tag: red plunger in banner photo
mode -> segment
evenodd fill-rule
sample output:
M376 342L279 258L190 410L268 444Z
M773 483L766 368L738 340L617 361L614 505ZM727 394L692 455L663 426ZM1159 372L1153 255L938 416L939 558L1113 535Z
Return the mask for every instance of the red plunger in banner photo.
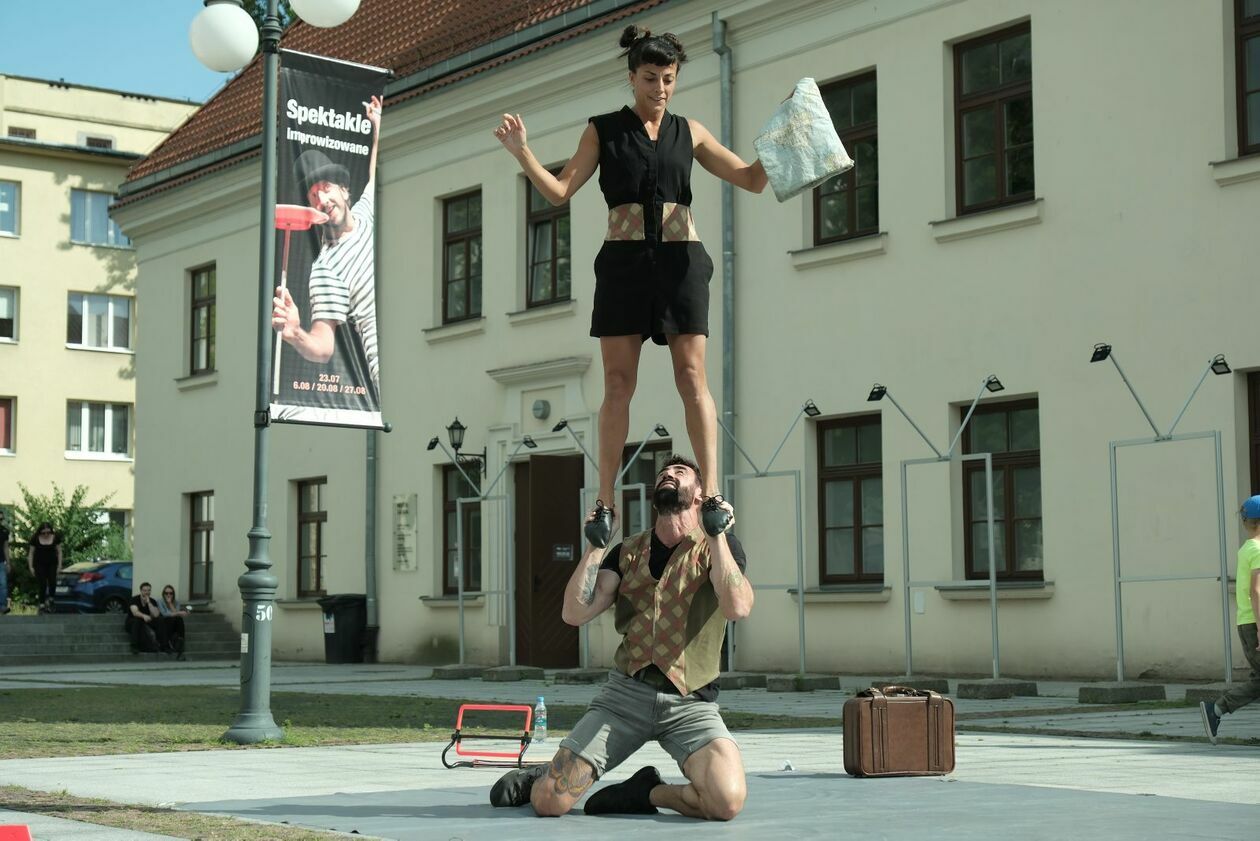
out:
M280 280L280 289L286 289L291 231L307 231L314 225L327 223L329 219L327 214L317 209L305 205L278 204L275 209L275 229L285 231L282 255L282 264ZM282 337L277 333L274 357L273 388L273 395L280 395L280 365L282 346Z

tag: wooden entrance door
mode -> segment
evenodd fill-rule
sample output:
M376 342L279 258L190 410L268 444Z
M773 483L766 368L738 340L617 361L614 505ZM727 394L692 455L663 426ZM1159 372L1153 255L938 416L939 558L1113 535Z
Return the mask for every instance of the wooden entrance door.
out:
M578 665L578 629L563 622L561 612L565 587L581 555L580 515L576 505L584 477L582 456L533 455L527 463L518 464L515 469L516 624L517 664L548 668L572 668Z

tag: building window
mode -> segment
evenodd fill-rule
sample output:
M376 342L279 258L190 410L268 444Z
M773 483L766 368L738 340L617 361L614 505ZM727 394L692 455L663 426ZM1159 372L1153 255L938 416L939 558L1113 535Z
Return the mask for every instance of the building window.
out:
M1260 371L1247 373L1248 403L1249 453L1250 459L1250 495L1260 494Z
M212 575L214 548L214 492L199 492L187 495L189 502L189 560L190 564L189 577L189 599L209 599L212 595Z
M0 397L0 453L9 454L14 452L14 437L15 397Z
M855 164L849 171L833 177L814 190L814 245L877 233L879 228L878 213L878 146L877 129L876 74L872 72L825 86L822 91L823 100L832 118L834 126L846 149L853 157Z
M480 497L480 475L478 465L468 464L463 468L469 478L478 483L478 488L471 487L469 483L454 465L445 465L442 471L443 493L443 543L445 560L443 578L443 591L446 595L458 592L458 557L456 540L457 534L461 535L463 543L464 564L463 587L465 591L481 591L481 511L479 502L465 502L461 507L463 515L462 533L458 531L456 501L461 498Z
M36 129L11 126L6 130L9 137L24 139L36 139Z
M111 138L95 136L86 136L84 139L84 145L89 148L94 149L99 149L110 150L114 148L114 144Z
M118 457L127 457L130 452L131 406L124 404L97 403L77 401L69 401L67 405L66 446L67 455L94 455Z
M326 478L297 482L298 498L298 597L309 597L325 595L323 576L324 559L323 532L327 517L324 498L326 485Z
M1033 125L1031 38L1030 23L1023 24L954 46L956 183L957 211L959 215L1030 199L1034 194Z
M443 233L444 247L443 270L443 322L447 323L480 317L482 304L481 267L482 238L481 233L481 195L480 190L445 200L443 204Z
M0 341L16 341L18 337L17 327L18 323L18 296L17 289L13 287L0 287Z
M68 297L67 343L75 347L101 349L131 349L131 298L123 296L102 295L71 292Z
M1235 12L1238 134L1240 155L1260 153L1260 0L1235 0Z
M964 450L968 454L992 453L993 487L994 556L998 579L1043 579L1043 565L1038 402L1033 400L977 407L964 436ZM968 579L987 579L989 562L983 461L963 461L966 573Z
M215 371L216 293L216 267L212 265L207 267L195 270L191 274L190 351L190 374L196 374Z
M638 488L622 489L617 510L618 521L613 525L619 527L623 536L632 535L653 527L656 519L656 512L652 505L656 478L673 452L671 442L664 440L655 440L644 447L633 464L629 461L638 449L638 443L626 446L623 452L622 468L625 472L621 482L623 487L642 483L644 487L644 505L640 506L640 496Z
M881 418L876 415L825 421L818 424L818 453L820 545L819 584L883 582L884 562Z
M108 215L108 208L113 199L112 195L108 193L74 189L71 192L71 242L83 244L123 247L131 247L131 242Z
M570 208L568 201L560 206L554 206L527 180L528 281L527 307L535 307L569 300L571 295Z
M110 509L105 512L106 516L106 522L117 530L119 534L125 542L130 542L130 511L123 509Z
M20 232L20 186L17 182L0 180L0 235L18 236Z

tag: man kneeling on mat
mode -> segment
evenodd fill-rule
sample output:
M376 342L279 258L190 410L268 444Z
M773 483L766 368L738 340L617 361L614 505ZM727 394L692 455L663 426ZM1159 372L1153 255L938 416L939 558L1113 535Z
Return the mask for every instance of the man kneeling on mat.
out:
M688 816L713 820L731 820L741 811L747 793L741 754L719 714L717 680L726 622L748 617L755 597L745 576L746 554L732 533L708 536L699 523L704 486L696 463L675 454L658 475L653 497L657 518L654 528L630 537L601 557L603 550L590 545L566 586L562 615L566 624L584 625L615 604L615 627L623 635L609 679L548 765L510 771L495 784L489 796L494 806L520 806L530 802L538 816L560 816L572 809L594 781L618 766L649 740L656 740L677 762L688 784L664 784L656 767L643 767L625 782L604 787L586 799L585 814L653 814L661 806Z

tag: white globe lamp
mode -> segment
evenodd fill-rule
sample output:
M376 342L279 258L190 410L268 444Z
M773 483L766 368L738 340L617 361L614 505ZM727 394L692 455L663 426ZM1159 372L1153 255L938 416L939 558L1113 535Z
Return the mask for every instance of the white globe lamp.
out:
M259 33L252 17L234 0L208 0L204 9L194 18L189 31L190 44L193 52L201 63L210 69L221 72L234 72L244 67L253 57L258 49Z
M355 13L361 0L290 0L290 5L295 13L303 20L314 26L327 28L337 26L348 20Z

